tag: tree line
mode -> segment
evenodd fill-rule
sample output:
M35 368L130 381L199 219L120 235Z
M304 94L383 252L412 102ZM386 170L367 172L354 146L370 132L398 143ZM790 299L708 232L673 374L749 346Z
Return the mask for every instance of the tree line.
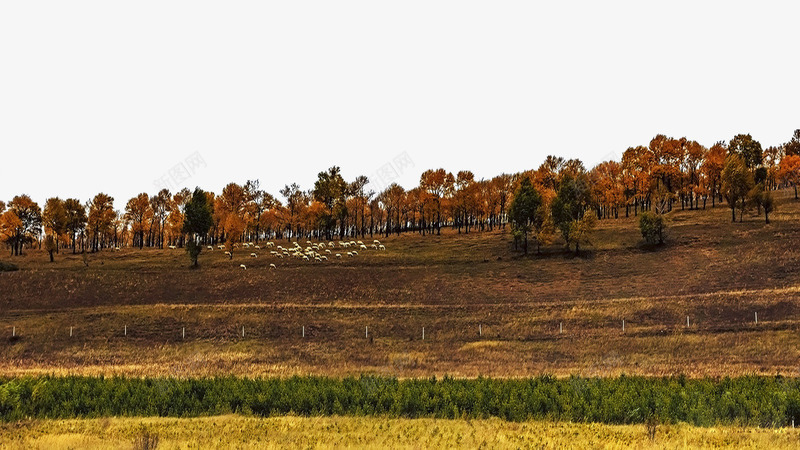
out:
M752 207L767 220L774 206L771 191L784 187L794 187L796 199L800 176L800 130L796 130L788 142L764 149L750 134L735 135L729 142L719 141L708 149L694 140L656 135L647 146L628 147L619 161L605 161L588 170L580 160L549 156L538 168L479 180L468 169L454 174L440 168L423 172L418 186L408 190L395 183L378 192L369 190L369 179L364 175L347 182L336 165L320 173L312 188L305 190L295 183L283 187L278 198L260 188L259 180L227 184L220 193L183 189L175 194L164 188L152 196L144 192L126 201L124 211L114 209L114 198L102 192L86 202L73 198L49 197L42 208L24 193L6 203L0 200L0 237L13 255L19 255L24 248L43 247L52 255L64 249L79 252L135 247L193 246L198 254L201 246L221 243L258 242L265 239L331 239L407 233L440 234L443 227L462 233L488 231L511 224L515 243L527 251L529 238L539 246L553 243L557 235L577 252L597 221L642 215L641 223L647 226L646 240L663 240L663 215L676 208L694 210L727 202L734 221Z

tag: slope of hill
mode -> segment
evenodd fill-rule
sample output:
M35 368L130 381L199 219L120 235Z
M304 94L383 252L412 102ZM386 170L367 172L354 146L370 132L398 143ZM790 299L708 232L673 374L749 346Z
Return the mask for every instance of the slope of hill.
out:
M191 270L183 250L133 250L89 255L87 267L80 255L61 253L51 265L45 252L35 251L11 260L22 270L0 274L0 374L52 372L190 376L206 374L283 375L310 373L336 375L371 373L401 376L452 375L524 376L542 373L596 375L627 373L654 375L685 373L694 376L754 373L799 375L800 267L800 204L782 192L769 226L756 216L745 217L744 223L730 223L728 208L672 212L669 245L655 250L643 248L634 218L601 221L587 252L579 258L562 251L558 244L545 248L543 254L524 257L513 250L508 230L462 234L447 230L440 236L403 235L381 238L388 250L363 252L358 256L317 263L275 258L262 249L258 258L249 258L250 250L236 251L232 262L217 250L200 255L201 270Z

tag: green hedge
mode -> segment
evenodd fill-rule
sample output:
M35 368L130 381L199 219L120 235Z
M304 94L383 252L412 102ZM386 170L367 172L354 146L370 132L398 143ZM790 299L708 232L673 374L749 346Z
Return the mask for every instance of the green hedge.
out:
M306 415L378 415L390 417L484 418L495 417L513 421L540 419L618 424L645 422L653 418L665 423L684 422L696 425L733 424L756 426L785 426L796 420L800 425L800 380L795 378L749 376L723 379L650 378L646 377L588 378L574 377L561 379L545 376L526 379L397 379L367 376L346 378L308 377L250 379L230 377L204 379L55 377L0 378L0 420L12 421L28 418L79 418L117 416L162 416L185 417L231 413L252 414L266 416L291 414Z

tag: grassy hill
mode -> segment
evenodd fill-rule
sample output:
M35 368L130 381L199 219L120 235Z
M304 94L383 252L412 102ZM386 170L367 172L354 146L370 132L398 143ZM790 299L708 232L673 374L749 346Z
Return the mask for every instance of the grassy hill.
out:
M0 374L55 373L193 376L204 375L380 374L403 377L436 375L517 377L540 374L606 376L619 374L712 376L750 373L800 375L800 205L788 190L780 193L772 224L765 225L762 218L746 215L744 223L730 223L730 211L724 206L702 211L676 211L670 214L669 244L659 249L644 248L634 218L601 221L585 254L577 258L556 244L526 258L513 250L509 230L462 234L446 229L441 236L402 235L381 239L388 251L369 250L356 257L317 263L271 257L265 249L253 260L248 249L236 251L232 262L218 250L200 255L201 270L191 270L184 250L126 250L88 255L87 266L82 256L62 252L52 264L44 251L29 251L24 257L2 259L18 264L20 271L0 273Z

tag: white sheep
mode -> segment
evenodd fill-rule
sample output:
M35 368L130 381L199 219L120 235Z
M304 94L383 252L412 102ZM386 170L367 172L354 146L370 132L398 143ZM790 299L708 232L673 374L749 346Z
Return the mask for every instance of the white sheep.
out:
M361 244L359 248L365 250L367 250L367 246L363 244Z
M269 270L276 269L276 265L274 264L269 264Z
M223 250L225 249L225 245L223 244L219 245L218 244L218 249Z
M376 239L376 240L373 241L374 244L380 244L380 241Z
M325 251L326 254L331 254L331 250L327 249Z
M325 255L321 256L320 255L320 259L324 261L327 261L328 260L327 256L323 256Z
M372 244L371 247L372 249L376 250L378 249L378 245L374 244Z
M359 245L363 245L363 242L359 240L358 242L357 240L357 244Z
M175 250L177 247L173 245L168 246L169 249Z
M230 257L231 256L231 252L227 251L223 253L225 254L225 255Z
M302 258L304 261L308 261L309 260L308 256L304 256L306 255L302 256Z
M336 258L340 258L343 256L339 253L336 253L335 256Z
M358 256L358 252L354 250L353 252L352 250L352 252L354 256Z
M353 255L354 257L353 252L347 252L348 257L353 257Z
M207 248L209 251L213 251L213 246L209 246L211 245L207 246Z
M381 250L386 250L386 247L383 245L379 245L378 249L379 248Z
M314 259L316 262L320 262L323 260L319 257L315 257Z
M275 255L279 258L283 258L285 256L282 254L277 254Z
M252 258L256 258L259 256L255 253L251 253L250 256Z
M247 269L245 265L246 264L240 264L240 266L239 267L245 270Z
M255 248L256 249L261 249L261 246L260 245L256 245Z

